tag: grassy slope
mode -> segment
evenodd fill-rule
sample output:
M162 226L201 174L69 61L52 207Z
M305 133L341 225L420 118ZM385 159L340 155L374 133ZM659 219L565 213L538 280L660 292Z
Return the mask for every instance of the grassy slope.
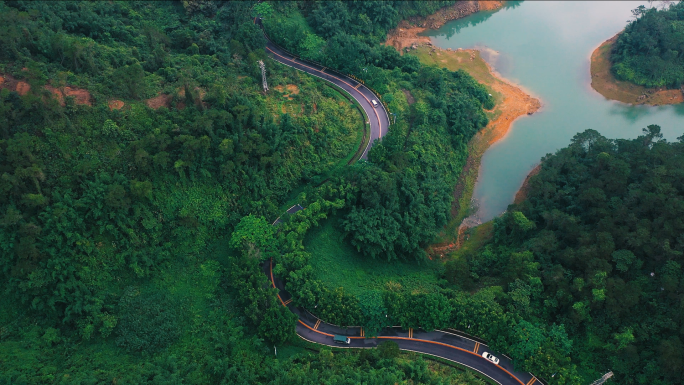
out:
M312 254L311 264L314 269L317 278L321 280L331 288L343 287L346 291L356 296L368 290L400 286L414 292L427 292L435 289L438 281L437 277L442 265L437 262L420 265L414 263L394 262L390 264L383 261L375 260L365 257L352 246L342 239L342 234L334 224L337 218L331 218L321 224L319 228L311 229L305 240L306 250Z

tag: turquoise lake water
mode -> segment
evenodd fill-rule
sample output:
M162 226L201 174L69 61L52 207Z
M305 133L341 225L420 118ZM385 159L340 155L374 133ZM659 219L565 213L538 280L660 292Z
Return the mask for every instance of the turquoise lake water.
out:
M568 145L575 134L589 128L594 129L609 138L634 138L640 135L643 128L650 124L660 124L665 138L671 142L684 133L684 105L650 107L646 106L633 106L605 99L590 87L590 56L596 47L622 30L632 15L630 11L641 4L649 6L649 2L623 1L590 2L572 1L526 1L522 2L509 2L508 6L496 12L484 12L447 23L440 29L427 33L435 45L444 48L480 48L485 59L505 78L519 85L542 102L542 109L531 116L525 116L516 120L507 136L489 148L483 157L474 195L478 209L475 219L485 222L501 214L510 204L529 171L537 165L543 156Z

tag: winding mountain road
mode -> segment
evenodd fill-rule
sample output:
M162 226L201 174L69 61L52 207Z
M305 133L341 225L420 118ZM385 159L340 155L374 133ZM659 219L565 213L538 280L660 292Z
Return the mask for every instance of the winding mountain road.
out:
M299 59L284 50L271 41L265 34L267 40L266 51L273 60L331 83L342 89L358 102L365 112L369 120L366 124L370 124L370 139L366 147L363 151L361 158L367 159L368 151L372 146L374 141L384 136L387 132L389 124L389 116L382 103L379 102L377 96L363 84L351 78L338 73L320 65ZM371 100L378 100L378 106L374 109ZM255 23L260 24L260 20L255 18Z
M458 363L471 369L477 371L502 385L545 385L531 374L514 370L513 362L505 356L498 354L501 363L496 365L483 358L481 354L486 351L490 351L487 345L466 336L462 333L455 330L438 330L430 332L414 329L404 330L400 327L385 328L379 336L372 338L366 338L362 327L354 326L345 328L326 323L302 308L294 306L291 294L284 289L284 282L272 273L272 261L267 261L261 266L264 272L270 280L273 287L279 290L278 297L281 303L298 316L299 320L296 326L296 333L303 339L314 343L342 348L372 348L386 340L391 340L396 342L401 350L411 351L430 355ZM342 335L350 337L351 345L344 345L334 344L333 335Z
M285 290L283 281L273 276L272 261L266 261L262 267L264 272L269 278L274 288L279 290L278 298L282 304L299 317L295 332L305 340L319 344L337 347L360 348L374 348L385 339L395 341L401 349L430 355L458 363L481 373L502 385L545 385L531 374L515 370L512 361L501 354L496 354L500 360L498 366L480 356L483 352L490 351L488 346L457 331L436 331L428 332L412 329L404 330L400 327L387 328L376 338L366 338L362 327L349 327L345 328L325 323L304 309L294 306L291 295ZM276 45L265 35L267 39L266 50L270 57L276 61L334 84L345 91L359 103L368 117L370 126L370 139L360 158L366 159L370 148L375 140L386 134L389 124L388 114L381 103L375 109L370 101L377 98L367 87L353 79L311 62L300 60ZM333 335L344 335L351 338L351 345L338 345L333 342ZM300 205L295 205L287 211L291 214L303 209ZM255 23L260 24L260 20L255 18Z

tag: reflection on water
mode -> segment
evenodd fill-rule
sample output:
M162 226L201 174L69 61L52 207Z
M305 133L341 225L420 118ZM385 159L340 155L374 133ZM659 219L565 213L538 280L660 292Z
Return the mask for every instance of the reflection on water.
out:
M652 114L654 109L659 107L651 107L642 105L634 106L623 103L615 102L617 103L612 103L611 107L607 109L607 112L612 115L618 115L620 116L630 123L634 123L643 118Z
M501 141L493 145L482 157L480 172L473 196L479 207L477 214L484 222L503 212L512 201L527 174L545 155L568 145L575 134L590 128L609 138L633 138L641 134L641 129L650 124L660 124L665 138L671 141L684 134L684 106L631 106L606 99L590 88L589 59L592 51L604 41L622 30L631 16L631 10L641 5L649 6L648 1L564 1L530 1L526 2L508 2L506 7L494 12L484 12L445 24L440 30L427 32L436 46L444 48L479 48L483 58L501 74L541 99L544 108L532 116L525 116L516 121L508 135Z
M501 10L505 10L514 9L520 6L524 2L521 0L516 1L507 1L503 8L493 11L483 11L460 20L456 23L448 23L438 30L442 34L448 39L459 33L462 29L475 26L482 23L490 18L495 13ZM424 34L429 36L433 34L433 31L428 31Z

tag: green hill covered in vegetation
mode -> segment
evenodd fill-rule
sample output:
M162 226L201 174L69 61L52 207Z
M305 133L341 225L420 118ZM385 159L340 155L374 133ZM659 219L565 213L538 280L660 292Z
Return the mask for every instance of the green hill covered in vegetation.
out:
M174 1L164 2L0 1L0 288L0 383L195 383L378 383L482 383L469 373L424 361L415 354L400 354L392 346L368 352L334 352L293 338L295 317L278 303L259 266L260 260L287 249L291 228L272 235L269 224L293 199L304 203L326 193L314 187L332 176L344 186L378 173L386 176L388 194L396 194L403 183L415 194L431 195L432 189L425 181L448 169L451 177L440 185L441 209L449 206L448 182L458 175L468 138L487 121L481 111L483 90L467 76L424 68L416 63L406 71L378 67L378 73L394 82L383 89L396 97L397 126L396 143L411 133L410 148L399 146L372 154L374 160L345 176L340 170L360 147L364 126L363 116L347 99L323 82L271 61L265 53L263 33L252 22L254 2ZM463 100L471 115L455 116L428 84ZM411 259L409 252L430 241L429 237L401 245L397 236L385 247ZM421 83L422 102L409 108L401 89ZM258 230L275 238L272 244L253 243L242 236ZM434 213L425 220L426 235L438 228L445 213ZM258 60L264 60L271 92L263 93ZM348 189L348 205L371 185ZM390 170L390 158L406 157L397 170ZM409 130L413 119L421 120L421 129Z
M632 11L636 20L631 21L620 35L615 43L611 57L613 63L612 70L617 79L629 81L647 87L656 87L679 88L684 82L684 3L677 2L664 9L648 8L642 5Z
M362 351L323 348L294 337L296 317L281 306L260 265L273 257L275 274L283 279L294 301L330 324L363 326L367 337L390 325L424 329L457 328L487 340L492 350L510 355L517 366L556 384L583 384L612 369L620 384L677 384L683 382L684 227L684 143L665 143L655 125L635 140L609 140L590 130L577 135L569 146L543 159L541 172L530 180L528 199L478 231L477 246L468 245L445 259L427 262L424 250L447 222L455 184L467 157L467 142L488 122L484 111L495 105L487 90L466 73L433 68L380 44L386 32L404 18L428 14L452 2L219 2L200 0L158 2L0 1L0 383L41 384L173 384L338 384L482 384L471 372L438 364L388 344ZM392 114L392 126L364 160L343 168L361 146L365 121L354 104L321 81L274 62L266 56L264 35L252 20L258 14L271 38L294 53L355 76L378 93ZM678 24L664 12L644 11L629 27L615 57L652 57L675 64L678 53L628 51L637 28L666 20L673 34ZM620 58L617 63L638 72L660 67ZM293 201L307 207L270 226ZM263 92L258 61L264 60L271 92ZM344 281L368 279L345 291ZM663 86L682 82L669 74ZM336 280L320 279L327 268ZM665 11L678 15L680 3Z
M644 129L644 135L632 140L608 140L592 129L576 135L570 146L544 158L540 173L531 179L528 199L518 206L511 206L503 217L495 220L492 240L478 251L461 254L447 266L447 278L462 289L473 290L496 287L502 289L497 298L502 307L520 319L511 328L510 353L532 371L546 378L555 371L547 366L556 354L542 355L540 351L559 349L564 344L543 345L542 329L554 334L554 328L563 327L569 339L567 349L572 352L572 361L584 372L595 371L595 376L609 368L616 374L616 381L622 384L637 384L647 379L651 383L681 384L684 352L682 341L684 326L684 224L681 219L684 214L684 142L667 143L660 133L660 127L653 125ZM526 336L521 342L519 332Z

